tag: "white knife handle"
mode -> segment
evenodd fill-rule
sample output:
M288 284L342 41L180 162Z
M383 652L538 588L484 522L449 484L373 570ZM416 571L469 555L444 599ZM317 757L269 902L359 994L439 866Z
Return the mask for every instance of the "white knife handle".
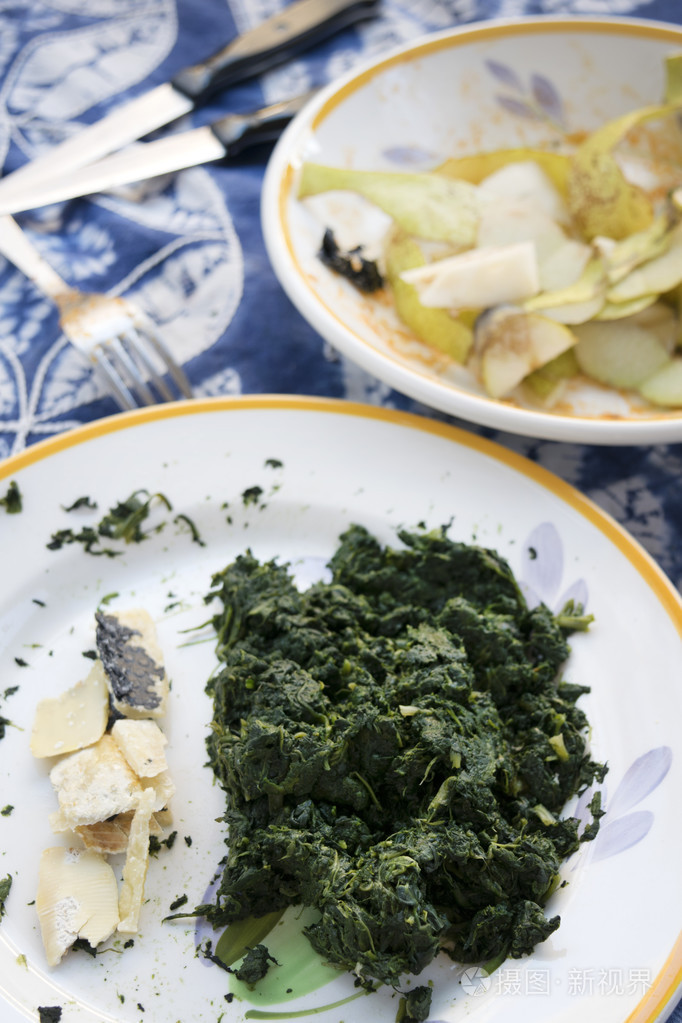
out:
M0 221L0 252L35 284L44 294L56 301L73 291L43 258L14 219L10 216L1 216Z

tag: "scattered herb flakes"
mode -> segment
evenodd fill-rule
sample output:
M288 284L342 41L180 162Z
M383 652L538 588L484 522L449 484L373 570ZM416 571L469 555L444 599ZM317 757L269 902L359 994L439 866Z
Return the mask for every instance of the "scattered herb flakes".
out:
M57 550L68 544L78 543L82 545L85 552L99 556L117 557L122 551L102 546L102 538L121 540L128 544L141 542L153 532L159 532L164 526L163 522L146 532L142 529L142 525L148 517L153 502L161 502L169 512L173 508L167 497L159 492L150 495L146 489L139 489L125 500L117 503L105 514L96 526L87 525L76 531L69 528L62 529L53 533L47 547L51 550Z
M62 1015L62 1007L58 1006L49 1006L45 1007L38 1007L39 1019L39 1023L60 1023Z
M37 598L32 598L32 602L41 607L46 607L46 603L42 600Z
M96 510L98 507L97 502L93 501L89 496L81 496L74 501L71 505L62 508L67 512L72 512L76 510L84 508L90 510Z
M134 946L135 942L134 943L134 939L130 938L132 939L127 939L123 944L123 948L126 949Z
M224 961L213 952L213 947L211 939L207 939L204 945L198 945L196 955L201 954L202 957L212 962L221 969L229 973L233 972L225 963Z
M365 293L370 293L381 289L385 283L376 262L366 259L362 254L362 245L347 251L341 250L331 229L327 229L324 234L318 257L325 266L344 277L359 290Z
M195 542L200 546L206 546L205 542L201 537L197 527L190 517L183 513L179 513L173 521L176 523L182 522L186 523L189 528L193 542Z
M98 608L109 605L111 603L119 596L119 592L115 591L112 591L101 598L98 604Z
M100 537L96 529L90 526L85 526L80 531L76 532L69 528L61 529L52 534L50 540L45 546L50 550L59 550L70 544L81 544L85 552L97 556L105 556L111 558L119 556L123 552L110 548L100 546Z
M0 507L4 507L6 514L19 514L23 509L23 502L21 493L16 481L12 480L9 484L8 489L4 497L0 498Z
M580 843L578 820L560 816L570 796L603 779L607 768L590 760L586 745L587 718L576 702L588 687L565 682L559 674L569 652L567 636L588 623L578 607L554 616L544 604L530 609L507 563L494 551L449 540L446 528L428 533L400 532L401 549L385 548L361 526L350 527L330 562L332 580L299 592L285 565L259 562L248 552L214 577L208 598L223 605L213 618L222 670L206 684L215 706L208 742L209 761L228 798L225 818L231 839L216 902L195 909L216 927L297 904L317 907L321 917L305 931L312 945L325 959L355 973L362 986L372 988L374 979L394 986L405 973L418 974L443 947L456 962L472 963L524 956L558 927L559 917L546 918L543 907L560 880L561 863Z
M23 658L16 656L14 658L15 663L20 667L27 667L29 666L28 662L23 659Z
M0 815L5 817L9 817L12 813L14 809L14 805L8 804L0 810Z
M177 837L177 831L172 831L162 842L161 844L166 846L170 850L173 846Z
M151 835L149 841L149 852L150 856L156 856L164 845L169 851L173 846L177 835L177 831L172 831L165 839L161 840L156 835Z
M93 660L97 660L98 656L97 650L88 650L82 651L82 656L88 659Z
M188 898L186 894L184 894L177 898L170 904L169 909L170 911L174 911L178 909L187 904Z
M12 885L12 875L8 874L4 879L0 879L0 921L6 913L6 902L9 896Z
M79 937L71 944L71 949L77 951L82 951L94 958L98 955L98 951L96 947L94 947L84 938Z
M237 979L250 985L255 984L267 974L271 964L280 965L277 961L269 952L268 948L262 944L258 944L246 952L239 968L233 972Z
M0 740L4 738L6 733L6 727L12 724L11 720L4 716L0 715ZM15 685L5 689L0 699L4 701L18 691L19 686Z
M159 501L164 504L168 511L172 511L172 505L165 495L158 492L150 495L147 490L141 489L136 491L126 500L118 503L104 516L98 525L98 530L101 535L113 539L122 539L127 543L139 543L148 537L149 533L142 530L142 523L148 518L153 501Z
M244 506L255 505L259 502L263 494L263 488L257 485L254 485L244 490L241 495Z
M192 836L184 836L184 840L187 847L191 847L193 841Z
M283 462L276 458L267 458L264 463L266 467L269 467L274 469L283 468Z

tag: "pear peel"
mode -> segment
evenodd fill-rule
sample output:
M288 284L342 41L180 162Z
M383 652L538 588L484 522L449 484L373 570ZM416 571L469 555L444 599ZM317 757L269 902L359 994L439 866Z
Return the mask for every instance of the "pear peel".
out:
M478 204L476 187L467 182L455 180L433 173L375 172L334 167L308 162L302 165L298 191L299 198L336 190L348 190L361 195L382 209L407 233L435 241L447 241L458 246L469 246L475 243L478 221Z

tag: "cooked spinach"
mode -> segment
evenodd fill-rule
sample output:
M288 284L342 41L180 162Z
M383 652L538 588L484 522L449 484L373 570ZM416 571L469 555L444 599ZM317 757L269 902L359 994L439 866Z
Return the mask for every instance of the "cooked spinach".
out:
M331 229L327 229L324 234L318 257L323 264L333 271L344 277L362 292L370 293L383 288L384 282L376 261L366 259L362 254L362 247L356 247L347 251L341 249Z
M9 484L7 491L4 497L0 498L0 507L4 507L7 514L19 514L23 509L23 503L21 493L16 481L12 480Z
M248 950L239 968L234 972L237 979L251 985L255 984L265 976L271 964L279 965L274 957L270 955L268 948L261 943Z
M560 882L560 863L580 846L579 820L561 815L568 798L603 778L606 768L591 759L586 746L586 716L576 702L589 688L564 681L560 672L569 652L567 635L590 624L582 609L568 606L556 617L545 605L529 608L507 562L495 551L450 540L446 528L430 532L399 532L400 545L383 547L365 528L351 526L330 561L332 579L299 592L285 565L260 562L248 551L215 576L206 600L221 605L212 619L222 668L206 685L215 705L208 745L209 761L226 794L227 859L215 902L196 909L217 926L301 904L318 908L320 919L305 929L312 946L326 959L353 972L369 988L374 979L395 986L406 972L418 974L442 948L457 962L495 962L529 953L560 925L558 916L546 917L543 907ZM410 1018L425 1018L422 991L405 1010ZM596 818L584 837L595 837Z

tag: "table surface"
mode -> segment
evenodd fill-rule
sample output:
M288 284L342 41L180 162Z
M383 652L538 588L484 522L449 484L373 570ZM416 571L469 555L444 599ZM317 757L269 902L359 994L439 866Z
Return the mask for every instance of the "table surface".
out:
M429 415L436 414L388 387L331 350L290 304L269 266L259 222L259 203L266 153L236 163L191 169L175 177L109 195L70 202L17 216L46 258L69 282L81 288L135 296L168 335L183 336L185 367L198 396L262 393L310 394L352 400ZM0 157L7 173L72 132L80 122L92 122L128 95L136 95L189 64L286 5L281 0L18 0L0 5ZM61 336L55 307L0 256L0 459L47 437L116 411L115 405ZM246 110L326 83L358 62L426 33L482 19L531 15L620 15L682 23L681 0L384 0L380 15L259 79L229 90L189 120L203 124L224 112ZM614 448L539 441L459 424L483 434L539 463L578 488L631 532L679 588L682 578L682 444ZM682 1005L670 1017L682 1023ZM258 343L276 335L276 345Z

